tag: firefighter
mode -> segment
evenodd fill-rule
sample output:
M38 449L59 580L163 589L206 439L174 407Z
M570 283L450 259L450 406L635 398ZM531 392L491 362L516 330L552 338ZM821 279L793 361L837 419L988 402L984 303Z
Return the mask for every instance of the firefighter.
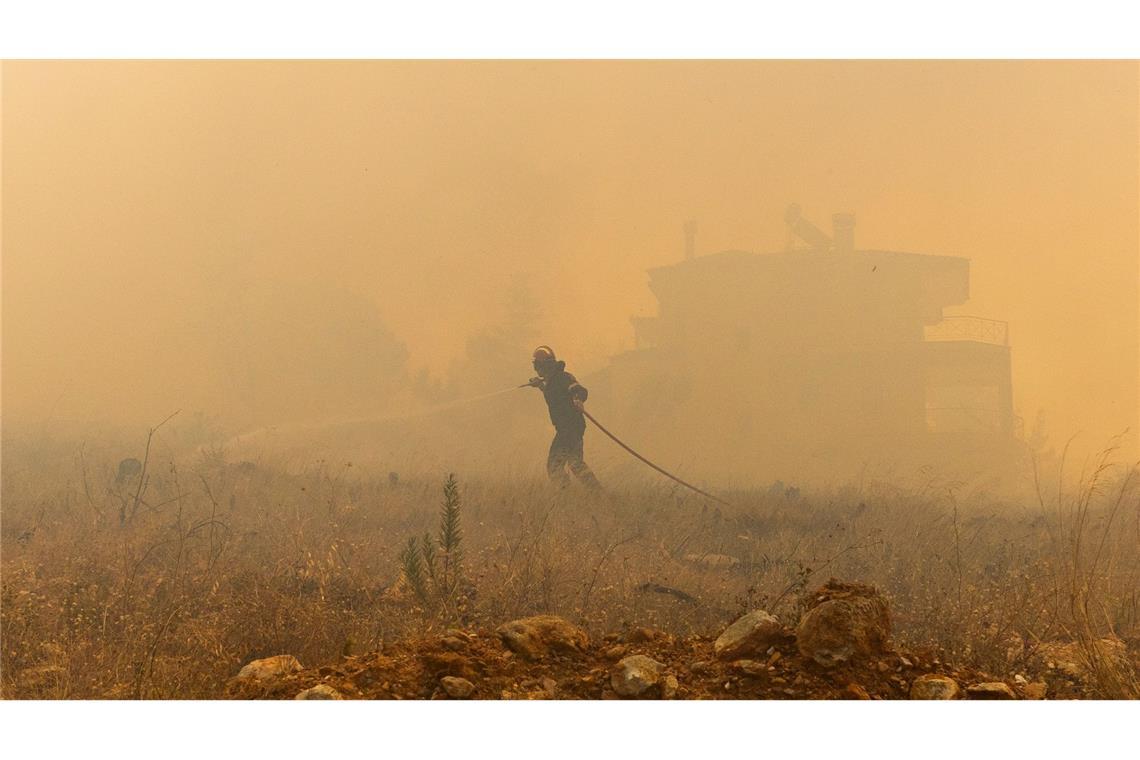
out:
M549 451L547 470L552 481L563 487L569 484L567 469L591 490L600 490L600 484L583 459L585 420L583 413L583 405L589 393L571 373L565 371L565 362L557 360L553 349L546 345L537 347L533 354L533 365L538 376L530 380L529 384L542 390L556 432Z

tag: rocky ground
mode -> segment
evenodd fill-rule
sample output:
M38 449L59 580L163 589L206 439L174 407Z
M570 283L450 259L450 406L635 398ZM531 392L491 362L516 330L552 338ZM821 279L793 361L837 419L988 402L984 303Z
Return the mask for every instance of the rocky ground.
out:
M512 621L492 630L449 630L439 636L391 643L380 651L315 668L304 668L293 656L283 655L250 662L227 684L225 697L244 699L620 699L1066 699L1098 696L1074 645L1050 644L1024 663L1023 672L1004 678L943 662L933 653L899 651L890 646L890 611L874 588L831 581L811 595L797 629L789 629L760 609L735 621L718 637L679 637L647 628L633 628L592 640L585 631L560 617L540 616ZM1127 650L1117 641L1106 641L1106 651L1130 669Z

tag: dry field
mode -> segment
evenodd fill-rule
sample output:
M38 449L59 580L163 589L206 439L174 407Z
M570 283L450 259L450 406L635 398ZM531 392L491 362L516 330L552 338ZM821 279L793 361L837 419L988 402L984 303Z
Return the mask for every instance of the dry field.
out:
M900 486L873 481L824 492L772 488L725 493L729 508L654 482L610 483L606 495L590 499L576 489L560 493L541 481L511 482L458 475L449 531L440 526L446 472L419 477L323 461L289 469L198 454L173 461L152 451L143 471L115 480L118 457L92 446L24 440L5 446L2 501L2 691L5 698L217 698L245 662L286 653L309 665L332 664L456 628L480 631L521 616L552 612L580 625L599 640L644 627L681 637L714 636L741 613L762 608L794 626L806 591L832 577L876 586L890 603L895 645L935 660L1000 675L1069 679L1057 693L1102 698L1140 697L1135 662L1140 636L1140 490L1130 469L1110 465L1110 451L1072 487L1041 483L1031 496L1003 500L928 476ZM1063 673L1041 653L1069 643L1082 674ZM1128 656L1110 656L1097 641L1108 638Z

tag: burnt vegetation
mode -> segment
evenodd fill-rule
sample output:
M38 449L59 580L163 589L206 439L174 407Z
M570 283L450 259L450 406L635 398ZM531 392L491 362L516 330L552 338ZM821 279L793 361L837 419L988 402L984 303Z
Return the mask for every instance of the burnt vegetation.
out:
M644 626L678 636L714 636L746 611L763 609L793 627L811 606L804 593L832 577L875 586L889 602L896 646L1005 677L1056 678L1060 694L1133 698L1139 695L1135 664L1140 628L1140 500L1136 469L1114 465L1108 450L1075 487L1047 483L1043 473L1025 500L1007 500L928 477L906 486L873 481L828 491L737 490L726 507L659 483L616 485L602 497L554 489L544 481L445 477L438 476L365 471L346 462L313 461L301 466L228 461L222 452L181 462L154 446L125 484L109 448L42 443L7 448L3 486L2 689L7 698L215 698L244 663L286 653L312 667L458 629L485 630L524 616L554 613L600 639ZM1058 647L1066 647L1081 672L1069 674L1056 662Z

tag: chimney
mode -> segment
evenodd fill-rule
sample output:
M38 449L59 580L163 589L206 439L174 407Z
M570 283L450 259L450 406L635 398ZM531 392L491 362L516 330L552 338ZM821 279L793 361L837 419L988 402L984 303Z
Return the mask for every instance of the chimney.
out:
M851 254L854 250L854 238L855 216L850 213L835 213L833 217L833 230L834 250L837 255Z
M697 224L695 220L689 220L684 224L685 244L685 260L693 259L695 255L695 240L697 229Z

